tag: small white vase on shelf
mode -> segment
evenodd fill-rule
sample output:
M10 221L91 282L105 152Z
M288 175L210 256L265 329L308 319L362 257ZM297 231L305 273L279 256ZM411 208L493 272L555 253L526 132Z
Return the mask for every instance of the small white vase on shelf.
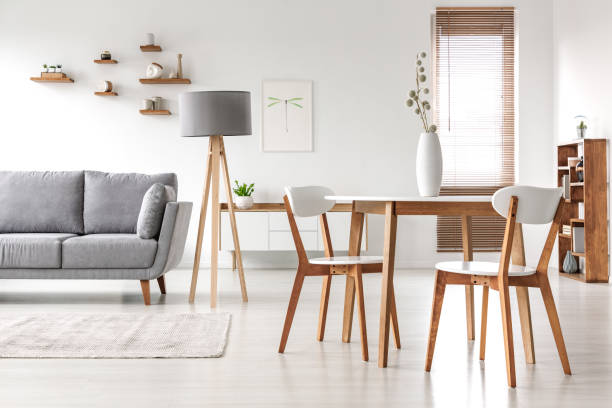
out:
M418 190L420 195L424 197L435 197L439 195L442 178L443 164L441 147L438 135L434 132L423 132L420 136L417 148L416 163L416 173Z
M243 210L250 209L253 205L253 197L251 196L236 196L235 199L235 203L238 208Z

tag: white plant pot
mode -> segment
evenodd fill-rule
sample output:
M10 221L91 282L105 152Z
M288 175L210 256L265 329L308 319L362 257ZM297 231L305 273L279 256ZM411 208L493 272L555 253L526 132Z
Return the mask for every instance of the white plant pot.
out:
M435 197L439 195L442 178L443 167L443 163L441 147L437 133L432 132L421 133L418 144L416 158L416 175L419 194L424 197Z
M253 205L253 197L251 196L236 196L235 199L235 203L238 208L243 210L250 209Z

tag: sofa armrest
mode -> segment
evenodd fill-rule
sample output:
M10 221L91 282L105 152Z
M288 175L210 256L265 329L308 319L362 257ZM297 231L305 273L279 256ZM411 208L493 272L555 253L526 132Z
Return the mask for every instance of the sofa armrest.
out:
M154 279L162 275L179 264L184 252L192 208L192 202L169 202L166 206L158 242L158 248L155 260L153 266L149 269L150 275L150 279Z

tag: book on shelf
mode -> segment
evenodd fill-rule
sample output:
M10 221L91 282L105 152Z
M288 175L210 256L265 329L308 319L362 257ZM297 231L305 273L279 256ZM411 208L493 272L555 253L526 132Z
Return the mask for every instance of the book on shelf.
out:
M570 225L562 225L562 233L566 235L570 235L571 233L571 229Z
M585 251L584 231L584 227L574 227L572 233L572 248L574 252L584 253Z
M570 198L570 183L569 174L562 175L563 198L567 200L571 199Z

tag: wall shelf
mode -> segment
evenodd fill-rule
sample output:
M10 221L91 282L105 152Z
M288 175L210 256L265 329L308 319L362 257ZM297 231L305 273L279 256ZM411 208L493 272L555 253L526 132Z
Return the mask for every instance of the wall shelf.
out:
M140 110L139 112L143 115L171 115L170 111L168 110Z
M142 52L161 52L162 50L161 46L157 45L141 45L140 48Z
M116 60L112 59L108 60L94 59L93 62L97 64L116 64L119 62Z
M182 78L162 78L154 79L140 78L139 81L143 84L191 84L191 83L190 79Z
M118 96L118 93L114 92L94 92L95 95L102 96Z
M58 83L74 83L74 81L72 78L64 77L65 78L48 79L40 77L30 77L30 80L37 82Z

